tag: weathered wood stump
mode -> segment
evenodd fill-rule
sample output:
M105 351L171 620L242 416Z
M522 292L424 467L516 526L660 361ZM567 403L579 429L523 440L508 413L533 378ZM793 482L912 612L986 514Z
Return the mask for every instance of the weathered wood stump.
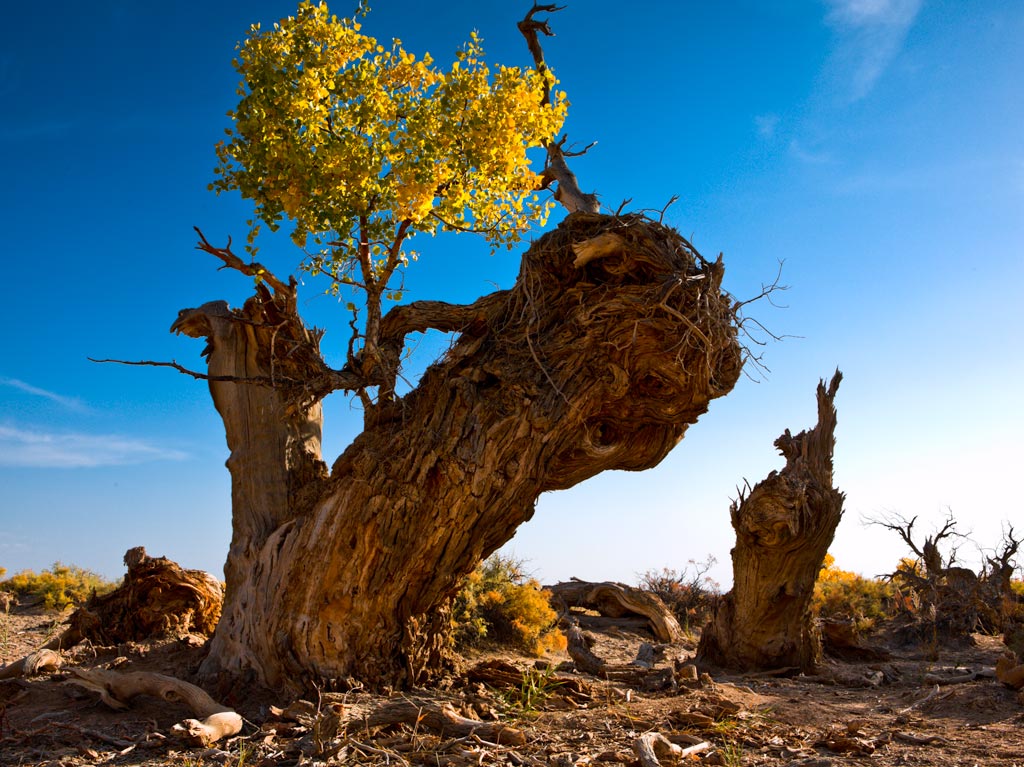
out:
M827 390L822 380L817 387L818 422L814 429L792 436L788 429L774 444L787 461L781 472L773 472L731 506L731 517L738 541L732 551L734 587L721 601L713 617L704 630L698 650L698 661L744 671L791 667L810 673L821 659L821 641L809 613L814 584L842 514L844 495L833 487L833 455L836 414L834 399L842 374L837 370Z

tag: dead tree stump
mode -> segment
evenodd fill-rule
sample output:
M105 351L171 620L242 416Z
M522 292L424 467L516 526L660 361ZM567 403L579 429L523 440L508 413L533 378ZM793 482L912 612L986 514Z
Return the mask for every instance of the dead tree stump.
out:
M208 637L213 633L220 616L224 593L222 583L205 571L185 569L165 557L149 557L142 546L127 550L124 560L128 570L120 586L109 593L94 596L71 616L66 631L45 646L49 649L66 649L85 639L107 645L168 635L200 634Z
M698 661L739 670L763 670L789 667L811 672L821 658L821 642L809 613L814 584L842 514L844 495L833 487L833 455L836 412L833 401L842 376L837 369L827 390L822 380L817 387L818 422L815 428L792 437L788 429L774 444L787 461L782 472L774 472L733 503L730 512L738 542L732 551L734 587L721 601L710 623L704 630L698 650Z

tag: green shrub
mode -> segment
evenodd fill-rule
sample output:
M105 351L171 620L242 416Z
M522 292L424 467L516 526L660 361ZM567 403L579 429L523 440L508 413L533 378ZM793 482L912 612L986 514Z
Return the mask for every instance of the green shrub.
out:
M542 590L539 583L524 572L523 563L512 558L494 554L466 578L455 599L452 616L456 644L463 647L478 644L485 639L496 643L509 644L532 655L540 655L547 651L565 650L567 640L557 627L558 614L550 605L550 594Z
M5 581L0 582L0 589L12 592L19 596L40 599L45 607L61 609L70 604L83 604L94 591L101 594L112 590L117 584L106 580L99 574L74 565L64 565L57 561L50 569L43 570L38 574L31 570L23 570Z
M692 561L680 572L670 568L648 571L640 576L639 587L659 597L672 612L685 631L701 627L707 623L720 597L720 588L718 583L706 575L717 561L714 556L710 555L702 562Z

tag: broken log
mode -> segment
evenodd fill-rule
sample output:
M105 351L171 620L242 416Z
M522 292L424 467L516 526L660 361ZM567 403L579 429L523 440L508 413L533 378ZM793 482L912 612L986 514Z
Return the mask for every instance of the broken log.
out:
M97 669L72 668L69 682L99 694L102 701L109 707L119 711L127 709L130 700L140 694L159 698L168 702L185 704L199 719L187 719L175 725L171 731L191 744L207 746L220 740L238 733L242 726L242 717L231 709L218 703L199 687L169 676L147 672L120 672Z
M629 615L636 615L646 618L655 637L661 642L670 643L680 641L683 637L683 631L673 614L657 596L641 589L613 582L593 583L575 580L544 587L561 601L565 608L577 607L596 611L606 617L617 618Z
M57 670L62 664L62 658L58 653L44 648L31 653L20 659L0 668L0 679L8 679L39 674Z
M498 690L519 690L532 679L535 681L542 680L544 686L551 694L580 703L590 703L594 698L591 686L578 677L550 673L528 668L521 668L501 659L491 659L477 664L466 672L466 680L472 684L482 684Z
M828 655L848 661L856 661L887 660L891 658L891 653L883 647L865 644L862 637L857 630L856 623L853 619L838 620L831 619L819 621L824 650Z

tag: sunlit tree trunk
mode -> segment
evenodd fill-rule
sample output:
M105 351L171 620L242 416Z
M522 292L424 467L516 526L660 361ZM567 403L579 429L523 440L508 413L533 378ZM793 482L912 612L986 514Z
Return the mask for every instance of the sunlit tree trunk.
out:
M836 417L834 398L842 375L837 371L827 389L822 381L817 388L818 422L815 428L792 437L788 429L774 444L786 459L785 469L772 473L731 506L731 517L737 540L732 552L734 586L720 603L712 619L703 632L698 651L698 661L741 670L773 669L791 667L810 672L821 658L821 643L810 613L815 582L842 515L844 495L833 487L832 463Z
M377 414L328 471L320 456L320 398L332 388L345 388L345 371L327 372L319 355L319 336L305 329L295 312L294 288L260 292L237 312L218 302L182 312L173 329L207 339L212 396L224 422L231 455L233 538L226 567L227 599L204 672L251 677L271 687L300 689L312 681L357 679L375 685L408 685L420 680L441 660L445 619L438 609L480 560L503 544L532 513L540 492L566 488L607 469L645 470L662 460L713 400L731 390L742 368L732 301L721 290L722 262L705 262L677 233L638 217L611 217L580 213L570 216L558 230L538 240L525 255L516 285L464 307L426 301L394 308L383 320L382 348L400 349L406 333L431 327L460 333L451 350L424 374L417 388Z

